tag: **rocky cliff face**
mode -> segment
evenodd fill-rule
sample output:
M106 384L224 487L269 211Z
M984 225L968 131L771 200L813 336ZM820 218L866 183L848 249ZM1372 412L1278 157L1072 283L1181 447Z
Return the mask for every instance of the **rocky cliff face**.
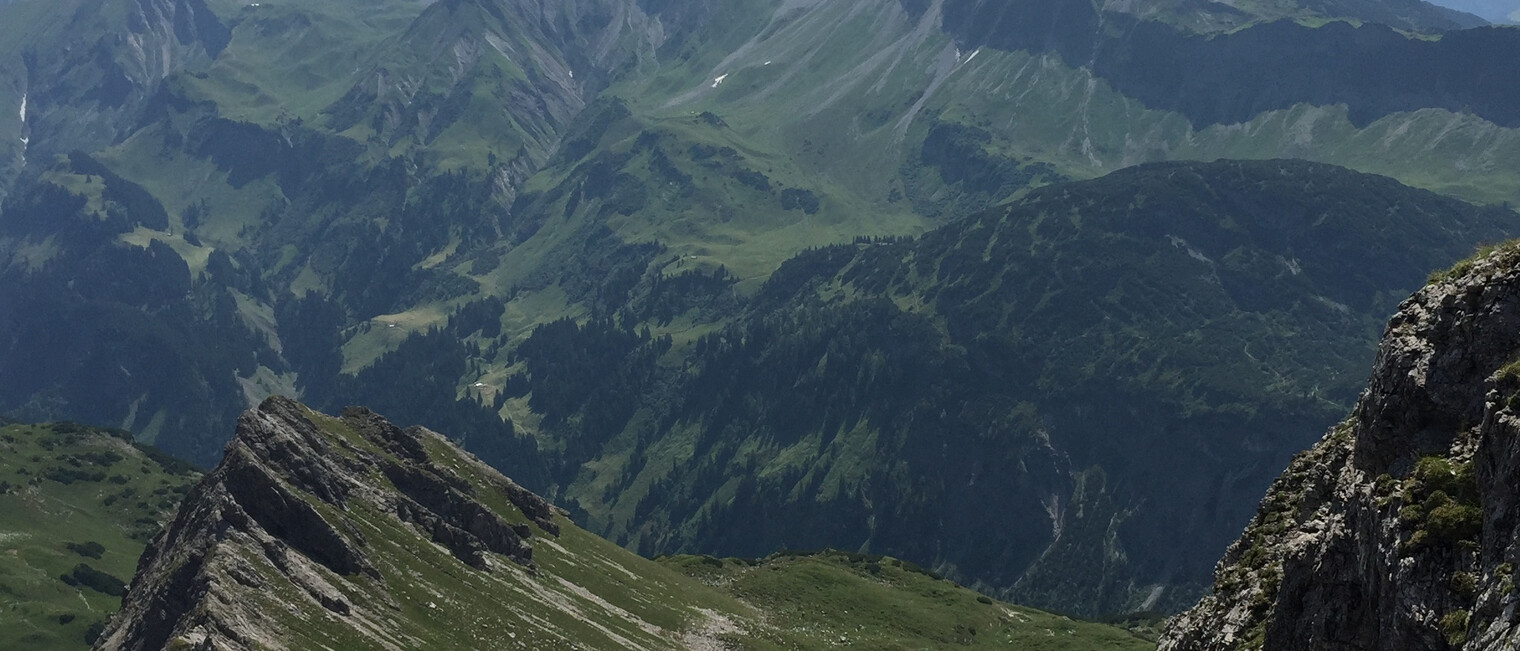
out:
M1167 650L1282 649L1512 649L1520 642L1520 594L1516 590L1515 562L1520 550L1520 324L1520 247L1512 243L1439 275L1401 307L1388 326L1368 386L1351 417L1294 460L1262 502L1253 521L1216 568L1214 591L1191 610L1171 620L1159 648Z
M188 495L178 515L145 551L123 606L96 647L108 649L157 649L177 645L203 649L296 648L276 615L256 595L286 591L284 605L293 613L327 613L371 648L391 648L399 641L386 624L401 608L386 582L398 578L398 566L388 561L376 539L399 530L415 535L422 547L432 543L475 571L493 572L508 561L530 572L535 571L530 538L560 533L552 505L447 445L441 436L421 428L399 429L370 411L352 407L334 421L285 398L271 398L241 417L223 462Z

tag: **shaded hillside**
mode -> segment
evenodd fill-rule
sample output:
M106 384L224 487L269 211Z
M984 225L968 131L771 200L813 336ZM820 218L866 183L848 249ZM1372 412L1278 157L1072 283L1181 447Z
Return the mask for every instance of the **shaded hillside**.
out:
M1498 24L1513 24L1520 21L1520 16L1515 15L1520 12L1520 5L1509 0L1442 0L1435 4L1474 14Z
M645 552L701 549L748 556L781 546L831 546L895 554L1036 603L1087 613L1137 607L1150 598L1192 599L1149 588L1197 585L1266 484L1310 432L1332 422L1356 396L1377 326L1402 294L1435 267L1517 226L1512 211L1480 210L1384 179L1300 161L1147 165L1089 182L1045 188L1003 208L933 231L919 240L869 240L807 252L783 265L749 302L743 317L676 350L689 362L668 372L657 362L671 343L626 331L613 321L543 326L517 350L522 385L545 433L565 442L562 465L588 525ZM594 368L567 364L581 357L598 361Z
M1286 19L1220 34L1192 34L1166 23L1098 13L1090 4L1037 0L1022 8L1018 3L994 6L954 1L946 6L945 26L964 48L980 47L1057 53L1070 66L1085 66L1118 91L1154 109L1180 112L1196 127L1247 122L1261 113L1306 104L1321 106L1345 104L1352 123L1363 126L1392 114L1431 107L1472 114L1508 128L1520 127L1520 94L1512 80L1520 76L1520 30L1499 27L1453 31L1432 39L1414 37L1378 21L1356 26L1338 20L1314 27ZM1025 11L1050 12L1050 22L1028 20Z
M218 6L230 26L213 58L182 75L163 69L135 88L119 109L132 132L82 142L72 134L83 125L47 120L50 98L29 96L21 115L35 145L0 221L6 256L0 318L10 327L0 358L19 373L7 374L0 409L34 419L66 417L121 426L199 463L210 465L224 443L215 426L267 394L303 391L337 404L395 390L393 385L350 390L342 383L344 328L418 307L474 298L482 291L477 283L427 261L440 249L476 250L501 237L516 185L540 163L583 102L579 85L569 83L565 52L596 30L585 21L522 31L508 28L521 22L496 10L496 22L484 23L466 9L396 0L367 8L341 1L302 6ZM449 381L412 392L412 404L448 422L472 418ZM519 107L506 122L480 118L445 113L510 97ZM374 62L366 52L410 24L415 27L400 57ZM362 114L377 126L367 136L342 123L318 124L323 111ZM332 69L361 62L374 65L391 85ZM91 85L73 77L49 75L48 82L76 92ZM131 48L108 40L100 52L129 57ZM137 24L130 14L104 13L97 21ZM386 96L368 99L342 90L357 85ZM43 36L32 47L40 55L60 46ZM58 155L62 143L83 143L90 147ZM497 439L511 437L510 424L495 422ZM395 115L397 93L413 114ZM474 144L493 141L503 160ZM524 465L520 474L535 482L541 475ZM106 63L78 64L81 76ZM17 15L46 24L52 16Z
M9 327L0 360L28 371L0 380L0 410L39 420L69 417L126 428L200 464L212 464L223 441L213 425L271 393L299 393L324 408L409 395L392 413L407 422L484 422L490 411L515 423L473 436L472 449L505 448L544 415L504 397L516 346L539 324L623 311L640 315L656 335L691 340L729 315L711 307L696 330L673 318L679 309L644 305L654 279L690 272L729 276L747 293L798 251L855 238L908 236L1042 185L1158 158L1303 157L1332 160L1493 203L1517 198L1520 133L1503 126L1513 84L1503 55L1451 75L1447 60L1509 43L1506 30L1454 32L1427 43L1375 26L1256 24L1274 18L1372 14L1263 3L1242 9L1238 32L1189 27L1177 18L1200 10L1185 3L1166 4L1174 14L1115 14L1098 33L1093 18L1019 22L1020 30L973 31L1012 20L989 4L875 0L796 5L734 0L707 9L679 2L516 3L319 0L307 3L142 2L96 6L80 2L6 4L1 99L18 110L0 112L1 147L15 147L0 214L0 319ZM1342 98L1298 93L1295 82L1261 92L1216 84L1263 76L1243 62L1277 61L1332 75L1305 87L1343 89L1358 75L1398 102L1342 109L1304 104ZM1399 86L1408 75L1332 66L1297 66L1312 41L1347 50L1372 67L1420 57L1440 83ZM482 302L502 305L494 325L455 331L450 316ZM1152 78L1126 68L1194 70L1145 58L1218 62L1200 77ZM406 382L364 368L406 366L424 347L441 358ZM437 329L454 345L402 343ZM1032 4L1028 11L1090 12L1085 6ZM510 469L529 484L544 474L528 465ZM112 347L122 339L141 343L141 356ZM134 42L167 55L143 59ZM1264 44L1281 31L1293 47Z
M1483 252L1432 278L1389 322L1366 390L1350 416L1295 459L1263 499L1248 527L1218 563L1212 592L1193 609L1169 621L1162 649L1513 649L1520 636L1511 613L1520 595L1515 586L1516 520L1516 413L1520 254L1513 242Z

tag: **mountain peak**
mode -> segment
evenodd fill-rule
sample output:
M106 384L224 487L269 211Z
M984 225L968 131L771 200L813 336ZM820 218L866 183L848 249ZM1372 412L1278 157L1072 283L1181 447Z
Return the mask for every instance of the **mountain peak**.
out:
M433 543L473 570L491 573L507 561L529 572L535 571L530 538L559 533L556 508L448 444L440 435L420 427L401 429L365 408L349 408L337 419L316 414L289 398L273 397L241 416L222 463L192 490L177 517L146 551L121 612L103 638L106 648L153 649L177 640L207 648L242 648L285 637L277 620L251 593L264 591L277 584L297 587L295 607L303 601L343 619L354 633L378 646L386 646L385 607L396 608L383 585L394 576L383 552L360 523L421 538L420 544ZM360 600L355 595L367 593L380 598Z

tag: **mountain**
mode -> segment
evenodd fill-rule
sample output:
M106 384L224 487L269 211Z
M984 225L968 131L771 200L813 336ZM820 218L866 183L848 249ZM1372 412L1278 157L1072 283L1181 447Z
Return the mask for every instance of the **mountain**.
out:
M1479 16L1488 21L1499 24L1520 22L1520 5L1508 0L1442 0L1433 4Z
M149 545L119 611L96 644L96 649L221 648L390 648L421 644L439 648L547 648L569 644L581 648L823 648L848 643L878 648L980 647L1144 649L1152 645L1121 630L995 602L894 559L837 553L776 556L759 562L683 556L660 563L641 558L578 529L557 509L425 428L399 429L370 411L353 407L334 419L289 400L273 397L242 417L224 460L188 493L175 518Z
M949 309L880 333L885 319L918 303L936 303L954 282L890 255L954 258L900 239L971 221L990 229L986 209L1106 188L1151 198L1176 190L1154 169L1093 181L1144 162L1302 158L1393 178L1481 205L1520 200L1514 31L1409 2L1153 4L1154 10L1053 1L129 1L0 4L0 410L31 421L69 418L131 430L138 438L209 467L238 413L269 395L299 396L320 409L369 403L402 423L429 423L598 531L651 552L717 550L707 513L741 513L718 502L703 511L707 490L772 457L716 447L699 474L652 481L673 451L764 439L794 405L786 387L844 395L816 350L794 354L764 326L809 322L808 296L774 275L791 277L868 239L886 257L864 265L907 277L889 296L854 279L818 280L873 299L816 317L830 328L877 332L880 346L945 366L903 376L951 393L959 351L1019 336L992 294L981 305L998 320L965 317L949 332ZM817 508L836 530L808 534L855 550L891 548L989 588L1088 613L1146 604L1150 586L1204 582L1201 563L1214 552L1156 565L1142 549L1162 549L1140 514L1123 520L1126 559L1064 593L1051 587L1060 572L1014 587L1053 539L1089 544L1106 528L1078 535L1059 516L1075 496L1115 498L1114 508L1198 515L1220 548L1288 451L1308 443L1247 441L1248 454L1210 458L1234 505L1161 504L1174 472L1134 475L1079 451L1110 447L1093 435L1056 444L1019 495L1018 517L1038 520L1005 559L964 560L928 532L863 537L871 528L862 493ZM1219 314L1276 315L1241 319L1239 339L1278 343L1313 305L1346 305L1335 338L1368 354L1381 313L1432 268L1513 230L1503 210L1405 196L1409 190L1334 169L1292 163L1220 167L1181 192L1241 250L1205 248L1215 231L1171 232L1208 260L1268 275L1305 245L1229 229L1234 209L1209 188L1248 195L1251 183L1332 203L1366 200L1362 182L1402 198L1392 208L1401 242L1433 241L1440 253L1358 258L1393 241L1349 204L1326 208L1363 227L1341 241L1353 258L1379 270L1346 301L1324 286L1270 284L1272 296L1233 286ZM1208 390L1179 356L1158 367L1167 414L1234 410L1268 393L1301 406L1306 432L1351 404L1349 353L1333 352L1269 378L1264 390ZM1138 325L1140 317L1080 307L1046 314L1045 337L1072 331L1117 337L1115 346L1074 351L1099 368L1131 372L1172 347L1129 344L1189 330L1106 331L1082 320L1098 314ZM1039 452L1048 414L1093 413L1103 393L1045 393L1072 376L1043 371L987 408L1035 404L1002 430ZM1007 251L1005 260L955 260L969 279L1045 270L1039 247ZM1137 257L1084 243L1062 251L1061 264L1127 277ZM785 473L754 478L771 514L795 507L790 473L819 454L799 448ZM790 436L821 443L840 416L801 408ZM880 478L890 459L925 450L887 444L849 456ZM902 403L898 388L845 396L856 412ZM1134 196L1069 205L1101 222ZM891 521L928 527L938 507L914 502ZM1198 270L1177 264L1156 287L1192 286ZM774 385L751 387L717 369L751 368ZM894 476L883 500L933 476ZM1110 567L1048 555L1044 566ZM1143 251L1183 252L1149 233ZM1088 278L1067 297L1112 288ZM1118 557L1097 543L1073 558ZM1038 273L1055 296L1067 280ZM989 425L968 411L961 432ZM1267 207L1296 199L1251 193Z
M0 34L0 105L17 108L0 116L0 127L8 136L0 146L0 198L4 198L10 183L23 169L28 157L78 148L93 150L110 145L132 131L140 106L163 78L180 71L198 69L207 65L228 45L228 29L202 0L67 0L55 3L23 1L4 5L5 22Z
M100 635L110 614L116 610L144 546L164 524L200 474L182 462L132 442L128 432L98 430L71 422L36 425L5 423L0 429L0 565L0 646L11 649L85 649Z
M695 549L746 556L785 546L861 549L901 556L1009 597L1083 614L1181 606L1195 598L1212 562L1286 459L1352 403L1373 350L1369 343L1396 300L1434 268L1515 227L1514 212L1482 210L1384 179L1299 161L1147 164L1088 182L1047 186L1006 206L944 226L915 240L879 239L821 248L789 260L749 299L726 297L732 280L689 272L651 287L642 313L582 324L566 321L541 326L515 351L518 373L505 382L511 395L526 395L546 451L558 450L570 475L563 493L584 525L646 554ZM696 337L652 337L627 326L661 314L681 314ZM739 316L721 328L701 322L726 300L740 302Z
M1520 532L1516 527L1515 469L1520 458L1515 446L1517 374L1516 293L1520 288L1520 250L1512 241L1483 252L1432 278L1425 288L1403 303L1386 328L1368 386L1351 415L1295 460L1266 494L1251 522L1217 566L1213 591L1191 610L1169 621L1162 649L1508 649L1520 638L1511 613L1516 600L1514 555Z
M621 309L631 278L689 268L724 269L752 291L785 260L809 247L867 236L911 235L1047 183L1092 177L1148 159L1303 157L1346 165L1483 202L1520 198L1520 143L1515 134L1512 29L1437 31L1461 25L1430 18L1386 21L1419 37L1371 22L1397 4L1365 3L1334 8L1254 3L1207 29L1181 19L1209 13L1183 4L1155 15L1041 1L1018 5L870 0L794 5L738 0L708 10L683 3L520 3L327 0L296 5L142 1L99 4L15 2L0 8L15 33L3 65L16 111L0 117L16 151L0 218L8 341L2 359L28 380L0 388L0 409L34 420L67 417L119 426L205 465L214 462L222 441L207 434L263 395L294 392L328 406L390 397L395 389L346 380L480 299L504 302L500 328L462 335L469 371L394 414L412 423L476 409L460 399L481 378L501 378L510 349L541 323ZM102 288L117 267L164 291L152 301ZM137 359L94 341L138 340L153 353ZM109 377L109 390L83 396L84 379ZM538 419L506 405L504 413L523 423ZM481 444L513 440L500 427ZM1015 21L1025 10L1051 21ZM166 53L149 62L137 47ZM1351 65L1316 65L1326 55ZM532 483L535 470L511 470Z
M1431 3L1420 0L1347 0L1262 1L1211 4L1178 0L1167 0L1142 7L1121 4L1104 10L1191 26L1200 31L1228 31L1244 22L1267 22L1285 19L1314 22L1339 19L1384 24L1398 29L1416 32L1439 32L1482 25L1484 21L1457 7L1449 7L1444 3Z

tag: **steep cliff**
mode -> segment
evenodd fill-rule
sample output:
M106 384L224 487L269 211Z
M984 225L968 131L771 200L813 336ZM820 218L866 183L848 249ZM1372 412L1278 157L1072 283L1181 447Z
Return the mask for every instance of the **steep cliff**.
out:
M1432 277L1427 286L1403 304L1388 326L1368 385L1352 415L1294 461L1269 491L1249 526L1216 567L1214 591L1191 610L1171 620L1160 647L1167 650L1282 649L1511 649L1520 641L1515 565L1520 537L1520 335L1520 245L1511 242Z

